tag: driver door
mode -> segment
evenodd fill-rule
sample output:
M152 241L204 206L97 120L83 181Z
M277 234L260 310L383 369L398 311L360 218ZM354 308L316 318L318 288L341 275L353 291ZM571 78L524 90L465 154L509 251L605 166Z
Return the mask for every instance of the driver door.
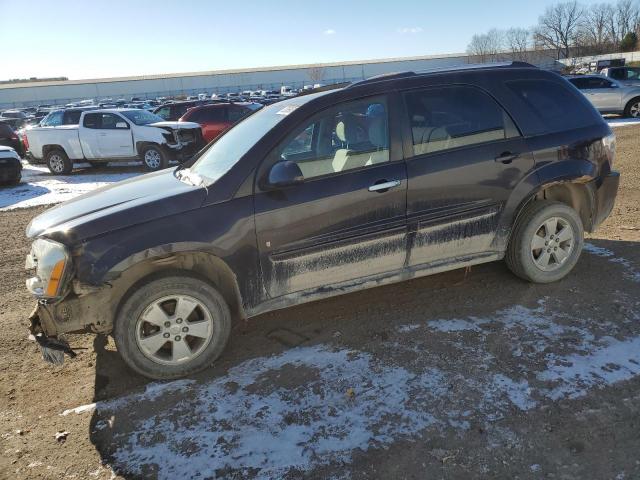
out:
M321 289L328 289L367 277L378 277L402 270L407 252L406 200L407 176L399 142L389 142L398 132L389 127L389 101L385 95L344 103L321 112L299 126L269 155L259 171L255 197L255 215L257 238L264 284L271 298L298 292L312 292ZM305 177L302 183L274 189L260 186L274 163L287 160L296 163Z
M105 158L134 157L133 140L131 130L128 122L122 117L113 113L102 113L100 127L98 133L98 147L101 157Z

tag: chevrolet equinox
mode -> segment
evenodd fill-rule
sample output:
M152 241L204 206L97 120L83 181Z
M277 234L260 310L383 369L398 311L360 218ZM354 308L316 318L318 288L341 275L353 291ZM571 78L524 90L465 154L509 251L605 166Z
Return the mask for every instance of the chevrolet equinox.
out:
M318 299L467 266L504 259L515 275L529 282L558 282L574 268L581 252L584 231L591 232L611 213L620 177L613 169L615 136L599 114L573 85L558 75L520 62L487 66L472 66L422 73L406 72L376 77L351 84L322 88L266 107L250 115L201 151L187 164L116 183L56 206L33 219L26 231L33 243L25 267L33 272L26 285L38 301L29 326L46 359L56 362L75 354L63 338L68 332L112 333L120 355L133 370L153 379L171 379L191 374L212 364L221 354L230 335L232 321Z

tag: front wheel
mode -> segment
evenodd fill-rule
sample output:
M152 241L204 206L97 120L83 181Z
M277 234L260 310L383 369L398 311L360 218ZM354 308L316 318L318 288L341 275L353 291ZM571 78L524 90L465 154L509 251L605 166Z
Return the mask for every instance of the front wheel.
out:
M125 302L117 316L114 328L114 336L117 348L127 365L144 376L154 379L174 379L195 373L208 367L220 356L229 338L231 325L230 311L224 299L216 289L204 281L187 275L173 275L152 279L136 289Z
M545 200L532 202L521 215L512 234L507 251L506 260L508 266L514 274L526 280L536 283L549 283L557 281L566 276L573 268L577 262L583 246L583 223L575 210L560 202Z
M168 164L168 160L165 154L162 149L158 146L152 145L144 148L141 153L142 160L144 165L147 169L151 171L155 171L167 168Z

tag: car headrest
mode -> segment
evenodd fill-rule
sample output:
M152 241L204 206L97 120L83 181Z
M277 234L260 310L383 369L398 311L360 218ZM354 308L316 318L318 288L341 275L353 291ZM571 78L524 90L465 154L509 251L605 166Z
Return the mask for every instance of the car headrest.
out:
M384 117L375 117L370 120L368 132L369 138L370 143L379 148L382 147L387 147L387 133L386 122Z
M353 115L349 114L343 114L341 118L336 125L336 134L339 140L348 144L355 143L358 141L357 132L357 125Z

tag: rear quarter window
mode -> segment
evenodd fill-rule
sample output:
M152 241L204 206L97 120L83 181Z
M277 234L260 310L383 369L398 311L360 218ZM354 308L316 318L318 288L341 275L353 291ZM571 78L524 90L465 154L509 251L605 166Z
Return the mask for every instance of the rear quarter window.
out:
M580 128L596 124L599 117L591 106L574 90L570 86L557 82L545 80L524 80L514 80L505 82L506 86L527 106L530 113L535 117L542 126L542 131L536 133L567 130L575 128Z

